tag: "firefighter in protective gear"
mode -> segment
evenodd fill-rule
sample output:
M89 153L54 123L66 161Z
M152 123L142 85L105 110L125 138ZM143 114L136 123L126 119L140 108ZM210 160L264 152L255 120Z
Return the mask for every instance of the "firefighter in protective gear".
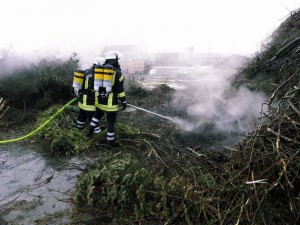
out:
M115 135L115 126L117 117L117 113L120 109L119 104L120 101L122 105L121 110L124 110L126 107L126 98L123 85L124 77L121 71L120 65L118 61L119 59L119 54L115 51L111 52L107 52L105 56L105 62L102 67L101 65L95 67L94 80L94 89L96 92L96 111L91 121L88 135L91 135L96 127L95 125L98 124L100 119L106 114L107 127L106 144L109 146L114 147L118 146Z
M96 110L95 103L95 92L93 88L94 84L93 74L95 66L104 62L105 58L98 57L94 59L93 64L91 68L86 70L82 70L76 69L74 73L74 77L79 75L80 78L81 76L81 85L78 85L78 81L75 85L73 80L73 85L75 94L78 99L78 103L79 111L76 122L76 127L79 129L83 129L86 123L86 122L91 123L92 118ZM99 133L101 132L101 128L97 125L94 130L93 132L95 133Z

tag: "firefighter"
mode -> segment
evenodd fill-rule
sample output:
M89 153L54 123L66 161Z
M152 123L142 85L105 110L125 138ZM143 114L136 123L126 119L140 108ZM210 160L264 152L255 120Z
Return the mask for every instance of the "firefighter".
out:
M95 66L98 65L103 64L105 59L101 57L98 57L94 59L91 69L83 70L76 69L74 73L74 79L73 84L75 96L78 97L78 103L79 111L76 122L76 127L79 129L83 129L86 123L86 122L91 123L92 118L96 110L95 103L95 92L93 88L94 84L93 74ZM98 124L93 131L95 133L101 133L101 129ZM75 82L75 77L77 77L77 82ZM79 81L78 78L82 78Z
M89 131L87 136L92 135L100 119L106 114L107 126L107 131L105 143L109 146L116 147L120 144L116 141L115 130L115 126L117 117L117 113L120 109L119 104L120 101L122 105L120 110L125 110L127 105L126 104L126 98L123 85L124 77L121 71L119 61L119 54L115 51L110 51L105 54L105 64L101 65L95 67L94 80L94 89L96 92L96 111L91 122Z

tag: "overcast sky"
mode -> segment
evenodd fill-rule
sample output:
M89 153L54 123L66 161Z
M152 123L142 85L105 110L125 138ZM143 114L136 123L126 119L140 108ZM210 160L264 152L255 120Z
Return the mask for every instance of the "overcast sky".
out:
M180 51L185 49L189 46L194 46L196 52L253 53L259 49L260 45L284 20L290 12L300 7L300 2L296 0L161 0L115 0L109 1L95 0L4 0L0 2L1 8L0 18L1 24L0 48L6 48L10 45L17 52L31 52L37 49L54 49L58 47L63 51L81 50L88 48L100 48L100 46L115 44L133 44L141 41L145 42L150 52L161 51Z

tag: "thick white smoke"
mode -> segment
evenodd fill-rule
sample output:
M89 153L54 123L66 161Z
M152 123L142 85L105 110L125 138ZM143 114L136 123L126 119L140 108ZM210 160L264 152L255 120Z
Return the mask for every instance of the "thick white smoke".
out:
M261 93L254 93L250 91L245 87L238 88L238 89L231 87L229 80L227 79L228 75L222 73L222 71L217 71L201 77L195 82L187 88L182 91L176 92L172 103L175 108L181 112L185 112L187 116L187 120L178 118L175 119L181 127L189 131L199 130L199 129L204 131L209 128L215 130L223 132L249 133L254 120L260 116L262 103L264 102L264 95Z

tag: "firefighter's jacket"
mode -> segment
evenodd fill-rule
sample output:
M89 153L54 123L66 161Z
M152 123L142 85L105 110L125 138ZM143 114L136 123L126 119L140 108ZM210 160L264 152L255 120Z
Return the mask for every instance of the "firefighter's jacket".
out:
M86 111L94 111L96 110L95 103L95 92L93 88L94 84L93 72L94 68L93 66L92 68L85 71L84 76L83 84L81 92L79 97L78 106L82 109Z
M119 110L119 106L118 102L125 102L126 98L123 85L124 81L124 77L122 73L118 68L114 67L113 69L114 71L112 83L112 91L105 96L106 97L101 96L97 91L96 94L96 104L95 102L96 107L103 111L110 112L115 112Z

